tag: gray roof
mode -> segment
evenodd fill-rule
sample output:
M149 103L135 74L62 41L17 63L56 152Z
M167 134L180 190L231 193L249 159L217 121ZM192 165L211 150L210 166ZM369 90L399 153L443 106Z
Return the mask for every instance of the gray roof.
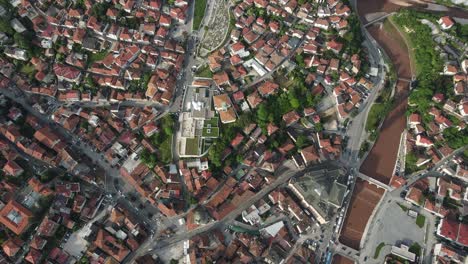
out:
M341 207L347 187L346 185L339 182L344 182L345 178L345 171L339 167L319 165L318 169L308 172L294 180L293 185L302 195L307 203L314 207L326 220L333 207Z

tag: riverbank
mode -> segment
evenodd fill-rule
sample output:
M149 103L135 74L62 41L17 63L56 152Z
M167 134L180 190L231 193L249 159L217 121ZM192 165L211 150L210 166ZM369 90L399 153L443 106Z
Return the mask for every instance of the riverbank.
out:
M361 240L365 230L368 221L384 193L386 191L362 179L357 178L350 204L350 210L348 210L339 239L341 243L359 251L360 248Z
M362 164L360 172L385 184L389 184L391 177L392 179L395 164L398 152L398 148L400 140L400 136L406 126L406 118L405 114L407 105L407 99L409 92L409 83L402 80L397 81L394 102L394 108L388 113L380 130L379 135L372 149ZM397 73L398 79L411 79L412 75L412 69L407 47L402 37L395 28L390 23L385 26L379 25L370 26L368 30L371 35L385 51L390 58Z

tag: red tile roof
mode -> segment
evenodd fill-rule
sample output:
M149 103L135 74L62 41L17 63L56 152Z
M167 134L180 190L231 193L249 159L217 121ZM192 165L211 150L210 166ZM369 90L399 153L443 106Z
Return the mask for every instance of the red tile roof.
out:
M12 176L18 176L24 172L24 169L19 166L16 162L12 161L8 161L3 168L3 171L8 174Z
M26 254L25 260L33 264L40 263L40 260L42 256L42 253L39 251L35 249L30 249L30 250L27 255Z
M423 196L422 192L421 190L417 188L411 187L408 193L406 198L411 201L415 202L416 204L420 204L421 199Z
M270 81L267 81L263 83L258 87L258 92L263 96L274 94L279 89L279 85L275 83Z
M460 224L457 222L448 218L444 219L443 219L440 225L440 235L451 240L455 241L457 238L459 228Z
M444 25L445 27L449 27L453 26L454 22L449 16L445 16L440 18L439 23Z
M68 80L72 80L76 79L80 76L81 72L78 70L72 67L61 64L55 64L53 69L55 74L60 77L64 78Z
M17 202L12 199L8 204L3 207L0 212L0 222L13 232L18 235L22 233L28 227L29 223L29 218L33 215L30 211Z
M457 242L460 244L465 245L463 246L468 246L468 224L462 223L461 222L459 230Z
M122 262L126 256L130 253L130 250L124 245L120 242L114 237L106 231L102 229L99 229L96 239L94 242L96 246L111 256L116 260L119 262Z
M295 111L291 111L283 115L282 119L286 124L286 126L292 125L293 123L297 122L300 118L299 114Z
M11 257L17 254L18 251L22 248L24 243L20 238L16 237L12 237L3 243L2 248L5 254L9 257Z

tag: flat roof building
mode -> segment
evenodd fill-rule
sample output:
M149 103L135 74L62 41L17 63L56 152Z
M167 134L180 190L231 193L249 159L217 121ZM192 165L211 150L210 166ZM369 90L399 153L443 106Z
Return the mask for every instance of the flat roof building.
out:
M180 157L201 157L204 153L206 149L205 146L206 141L219 136L218 118L215 115L212 105L213 92L208 87L195 87L191 86L187 88L183 104L182 112L179 117L180 128L177 134L177 150Z

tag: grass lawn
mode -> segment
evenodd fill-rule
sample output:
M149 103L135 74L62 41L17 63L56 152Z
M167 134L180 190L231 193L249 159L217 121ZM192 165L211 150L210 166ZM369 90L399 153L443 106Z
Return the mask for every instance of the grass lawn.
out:
M381 250L385 245L385 243L381 242L377 247L374 254L373 258L376 259L378 258Z
M214 117L209 120L205 120L205 123L204 124L206 128L209 124L210 127L218 127L219 119L218 117Z
M186 149L185 153L188 155L196 155L198 154L199 146L199 138L197 137L194 138L190 138L186 140Z
M215 138L219 136L219 128L217 127L213 127L209 128L205 127L204 129L203 127L202 136L204 137L208 137Z
M98 61L103 60L109 53L109 51L105 50L97 53L92 53L90 52L88 56L88 64L90 65L95 62Z
M374 103L371 108L369 112L368 117L366 124L366 131L368 132L376 130L380 122L385 117L384 113L385 105L386 104Z
M195 75L198 77L211 78L213 77L213 74L210 69L208 65L207 65L203 67L198 70Z
M193 22L193 28L194 30L198 30L205 14L206 4L207 1L205 0L195 0L195 8Z
M172 137L168 136L166 139L159 144L159 148L160 158L162 162L167 163L171 162L172 158Z
M421 228L423 228L425 223L425 216L424 216L420 214L419 213L416 219L416 224Z

